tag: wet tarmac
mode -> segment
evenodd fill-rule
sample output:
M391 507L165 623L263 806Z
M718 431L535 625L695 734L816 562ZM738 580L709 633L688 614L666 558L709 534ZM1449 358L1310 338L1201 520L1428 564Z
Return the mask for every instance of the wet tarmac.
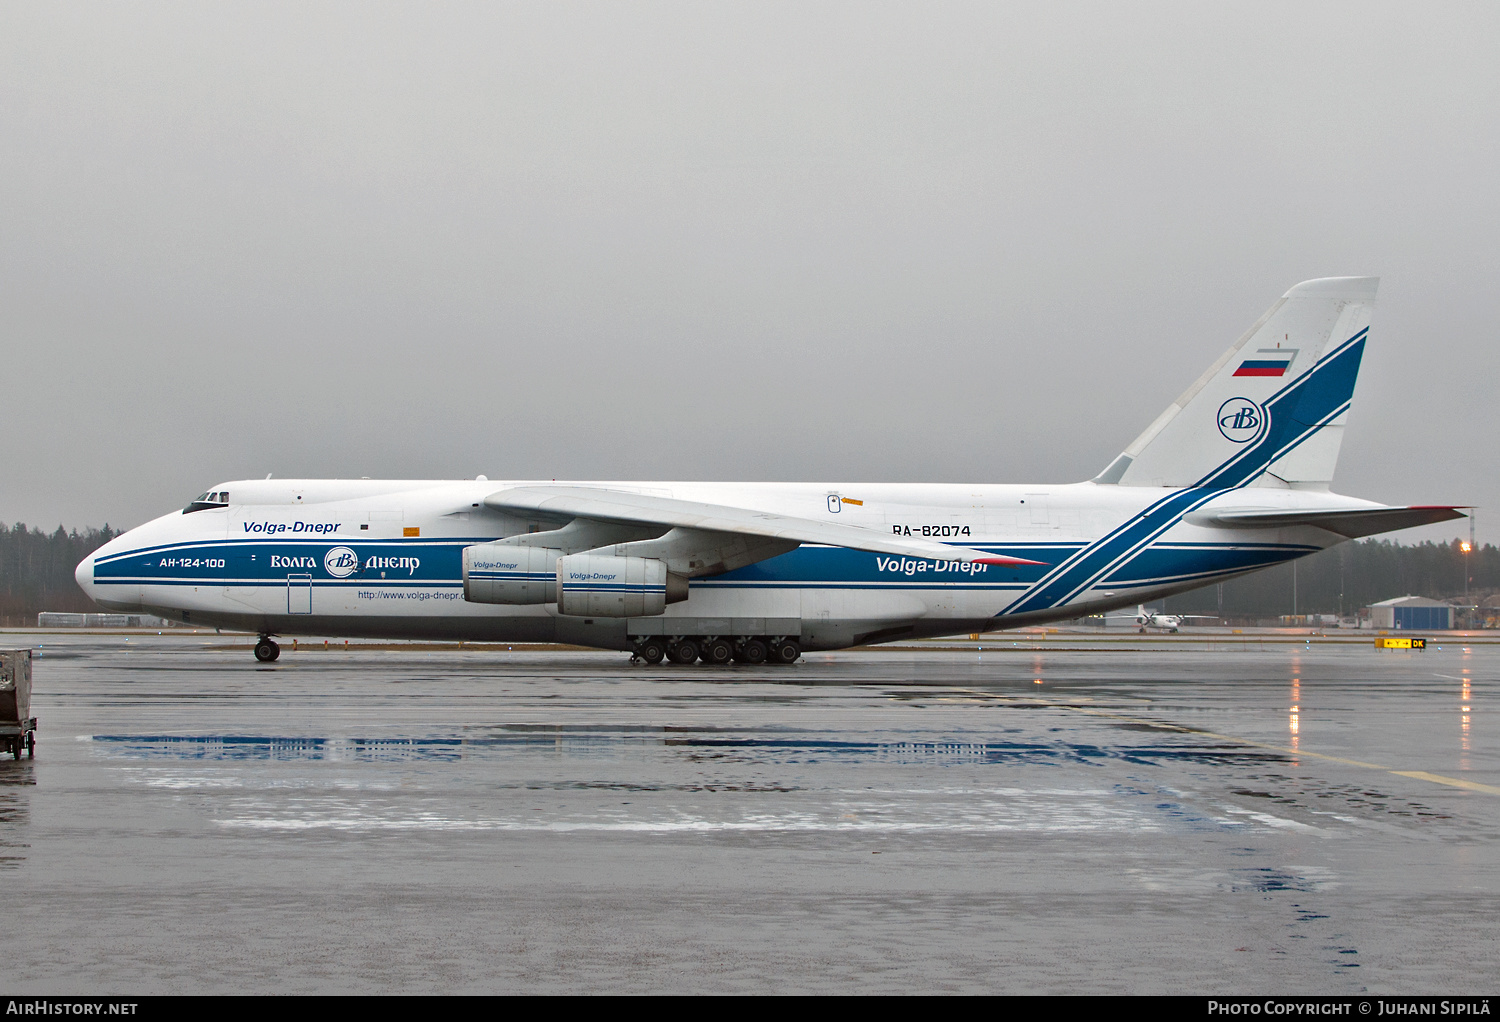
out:
M0 634L0 645L41 645L35 667L36 761L0 760L0 870L9 990L21 993L319 992L853 992L1494 993L1500 966L1500 789L1499 646L1445 641L1420 653L1331 644L1169 642L817 654L790 668L633 667L615 653L300 646L273 665L256 665L244 640L212 636Z

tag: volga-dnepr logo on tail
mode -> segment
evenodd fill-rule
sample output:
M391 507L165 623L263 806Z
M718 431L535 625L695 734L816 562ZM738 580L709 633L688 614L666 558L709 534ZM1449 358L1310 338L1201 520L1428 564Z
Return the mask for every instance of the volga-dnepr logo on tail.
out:
M1239 444L1248 443L1259 435L1265 418L1262 409L1247 398L1235 396L1222 404L1218 413L1218 427L1221 434L1231 441Z

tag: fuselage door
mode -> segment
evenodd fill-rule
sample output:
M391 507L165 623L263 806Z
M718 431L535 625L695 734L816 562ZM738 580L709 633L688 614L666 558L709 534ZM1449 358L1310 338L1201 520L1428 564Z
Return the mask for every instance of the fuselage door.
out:
M287 579L287 614L292 615L310 615L312 611L312 574L288 574Z

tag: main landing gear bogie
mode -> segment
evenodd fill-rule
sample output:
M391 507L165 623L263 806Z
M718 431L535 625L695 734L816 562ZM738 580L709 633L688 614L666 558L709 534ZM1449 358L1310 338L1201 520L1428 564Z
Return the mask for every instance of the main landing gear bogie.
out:
M689 664L699 658L700 648L694 640L684 639L667 646L667 658L677 664Z
M768 662L780 665L789 665L794 663L801 657L802 653L800 646L796 641L786 640L771 647Z
M642 639L633 650L632 660L642 660L651 665L659 664L664 659L681 666L698 661L711 666L722 666L734 663L753 665L767 664L788 665L796 662L802 655L800 644L794 639L771 639L752 637L740 640L721 636L701 639L654 637Z
M720 666L728 663L733 659L735 651L733 644L723 638L716 638L705 641L700 652L700 657L705 664Z
M280 652L280 646L267 636L262 635L254 648L254 653L256 660L262 663L274 662L278 659Z
M758 665L766 662L770 654L770 650L768 644L760 639L752 638L742 644L737 654L736 658L739 662L754 665Z

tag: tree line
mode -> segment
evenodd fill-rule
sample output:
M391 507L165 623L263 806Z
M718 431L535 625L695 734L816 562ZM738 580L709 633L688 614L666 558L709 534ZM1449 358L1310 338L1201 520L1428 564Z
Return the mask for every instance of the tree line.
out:
M1458 542L1403 545L1383 538L1345 543L1290 563L1167 599L1164 608L1168 613L1206 613L1244 619L1273 617L1285 614L1330 613L1348 615L1375 602L1407 594L1454 600L1462 598L1467 577L1470 603L1500 590L1500 548L1489 544L1465 555ZM34 625L38 611L97 611L72 577L77 564L87 555L120 533L109 526L69 531L60 525L50 533L18 523L8 527L0 522L0 625Z
M1500 549L1489 543L1465 555L1459 541L1403 545L1384 538L1343 543L1315 554L1215 586L1210 586L1164 600L1166 613L1217 613L1230 618L1264 618L1290 614L1338 614L1351 617L1362 607L1407 594L1463 603L1466 578L1469 603L1477 604L1500 589Z
M106 524L102 529L66 530L61 524L51 534L18 522L8 528L0 522L0 624L11 626L35 626L39 611L97 612L99 608L84 594L74 579L74 570L82 559L120 533Z

